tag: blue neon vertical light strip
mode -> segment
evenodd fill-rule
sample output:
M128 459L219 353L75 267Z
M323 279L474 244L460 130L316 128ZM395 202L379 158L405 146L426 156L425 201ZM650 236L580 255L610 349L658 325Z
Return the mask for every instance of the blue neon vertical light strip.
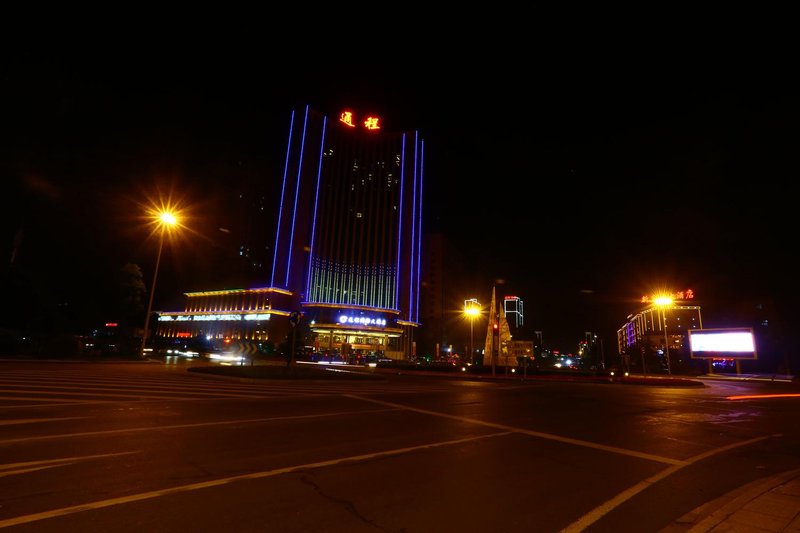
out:
M415 132L414 160L413 175L412 202L412 216L411 243L409 255L410 276L409 287L408 320L413 321L414 301L413 295L414 281L414 254L416 247L416 220L417 198L417 171L418 147L417 136Z
M416 312L416 317L415 322L419 322L420 273L421 246L422 224L423 187L424 167L424 141L420 141L419 175L420 190L419 191L419 213L418 236L417 265L417 284L416 291L417 301L415 310Z
M395 274L396 278L396 288L394 298L394 308L399 310L400 269L401 247L403 208L403 203L405 156L405 141L406 135L403 133L401 148L401 180L399 196L400 197L399 210L397 246L397 258Z
M299 160L296 181L296 187L293 212L292 215L292 227L290 239L284 288L288 288L288 284L292 254L292 249L294 245L294 236L297 208L297 204L299 193L302 165L304 154L304 150L308 119L309 105L306 106Z
M311 274L312 270L315 233L320 185L321 175L321 170L323 158L325 139L327 120L327 116L323 116L323 123L318 165L316 191L315 193L314 214L312 224L312 229L310 242L309 261L306 292L307 292L306 300L311 302Z
M277 228L273 262L270 286L274 287L274 283L275 271L281 227L283 208L283 202L285 193L287 172L288 172L288 165L294 121L294 109L291 114L289 137L287 147L283 177L283 181Z

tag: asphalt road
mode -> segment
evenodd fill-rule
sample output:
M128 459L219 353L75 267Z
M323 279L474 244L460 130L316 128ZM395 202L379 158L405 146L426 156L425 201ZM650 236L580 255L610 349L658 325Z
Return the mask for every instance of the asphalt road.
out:
M480 381L388 374L377 380L265 380L256 382L214 378L187 371L186 364L142 363L75 363L0 361L0 527L16 531L193 531L458 532L660 531L688 512L754 480L800 467L800 397L736 399L737 395L800 393L795 385L781 383L708 381L703 388L539 381Z

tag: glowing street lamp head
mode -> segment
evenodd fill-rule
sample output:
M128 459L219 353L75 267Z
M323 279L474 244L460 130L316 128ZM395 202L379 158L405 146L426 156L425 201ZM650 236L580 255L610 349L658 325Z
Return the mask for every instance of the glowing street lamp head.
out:
M188 229L185 225L187 220L191 218L189 209L185 203L181 200L174 200L172 196L164 197L159 194L159 198L147 198L145 202L141 204L143 214L142 216L143 224L148 227L151 236L155 236L159 235L173 237L178 233Z
M175 215L170 212L163 212L159 214L159 219L162 224L169 225L171 226L177 224L177 219Z
M464 314L472 318L481 314L481 309L480 305L477 300L473 298L469 300L465 300L464 310Z

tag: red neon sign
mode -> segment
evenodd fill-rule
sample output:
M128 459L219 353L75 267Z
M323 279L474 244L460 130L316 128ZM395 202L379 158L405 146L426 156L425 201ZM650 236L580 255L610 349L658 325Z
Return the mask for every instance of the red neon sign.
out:
M381 130L381 120L378 116L372 116L367 116L363 122L363 127L368 130ZM345 110L340 114L339 121L349 127L354 128L356 127L356 118L353 112L348 110Z
M351 111L345 111L341 113L339 121L350 127L355 127L355 123L353 121L353 115Z
M687 300L694 299L694 293L692 289L685 289L687 290L677 292L672 295L671 296L673 300ZM641 303L647 303L655 300L660 295L653 295L651 296L641 296Z

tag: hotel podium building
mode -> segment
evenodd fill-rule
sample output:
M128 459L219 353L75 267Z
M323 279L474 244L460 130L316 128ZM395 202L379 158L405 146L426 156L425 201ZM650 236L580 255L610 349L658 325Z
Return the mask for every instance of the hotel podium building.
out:
M289 124L282 183L277 210L276 234L269 285L258 288L187 293L184 311L159 313L157 334L165 338L204 336L215 339L282 342L290 330L289 315L296 311L315 334L314 350L356 354L378 354L395 359L414 357L419 319L420 256L421 251L424 143L417 131L388 131L379 117L346 110L332 117L306 107L292 112Z
M689 368L688 329L702 329L701 306L681 303L663 307L653 304L647 306L635 314L629 315L625 324L617 330L618 353L620 355L623 369L639 372L665 372L670 366L673 371ZM670 364L666 359L666 353L670 353Z

